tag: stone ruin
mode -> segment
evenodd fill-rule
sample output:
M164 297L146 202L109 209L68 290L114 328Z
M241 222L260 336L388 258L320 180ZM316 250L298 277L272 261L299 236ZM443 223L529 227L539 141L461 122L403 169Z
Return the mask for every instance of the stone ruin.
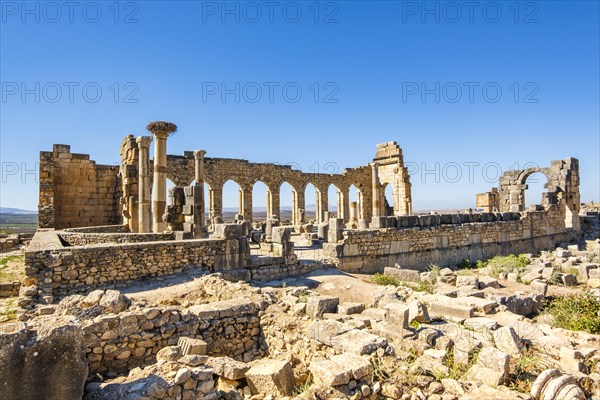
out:
M476 196L477 212L413 215L410 178L397 142L378 144L373 162L335 174L305 173L289 166L209 157L204 149L167 156L167 140L177 127L169 122L154 122L147 127L153 136L127 137L121 142L121 166L98 165L85 154L72 154L68 145L55 145L52 152L40 152L39 228L25 251L25 278L19 287L19 321L0 327L0 380L9 399L97 399L272 399L276 398L446 400L469 399L600 399L600 336L559 329L538 318L552 285L581 286L600 299L600 250L598 210L580 216L579 163L573 158L551 162L550 167L505 172L496 188ZM516 253L527 253L527 268L497 271L488 267L463 275L454 266ZM549 177L540 206L524 209L526 178L537 171ZM540 369L525 391L516 386L515 361L532 355L539 357ZM238 214L233 222L224 222L222 187L230 179L240 185ZM268 187L266 220L258 221L253 214L252 186L260 180ZM292 217L290 222L282 221L279 190L285 181L293 187ZM304 192L310 182L317 189L315 220L307 220ZM399 286L376 286L362 275L377 273L403 283ZM328 185L337 187L337 211L329 211ZM358 188L358 202L349 202L350 185ZM392 187L393 207L386 203L386 186ZM154 140L154 158L150 159L150 144ZM167 178L175 184L168 192Z

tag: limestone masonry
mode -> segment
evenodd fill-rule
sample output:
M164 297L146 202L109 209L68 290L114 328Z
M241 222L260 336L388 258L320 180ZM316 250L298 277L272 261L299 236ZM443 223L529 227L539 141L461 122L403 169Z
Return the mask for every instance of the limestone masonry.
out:
M356 400L600 400L600 204L580 204L578 159L553 160L547 167L505 172L495 188L475 196L476 208L461 212L413 214L412 189L401 147L394 141L376 145L372 162L336 173L305 173L290 166L214 157L202 148L168 156L168 142L176 139L177 125L162 121L147 124L148 136L126 136L120 144L120 166L98 165L86 155L72 153L69 145L57 145L40 155L39 226L34 235L3 235L0 250L0 397L12 400L200 399L205 400L341 399ZM536 172L547 176L546 191L537 205L525 206L526 179ZM223 187L229 179L239 184L239 201L236 214L223 209ZM253 185L260 181L267 186L266 215L253 208ZM292 210L280 206L280 189L285 182L292 186ZM304 194L309 183L315 187L316 211L312 217ZM337 187L337 199L327 199L330 185ZM387 187L392 191L393 205L385 197ZM356 201L350 201L351 186L356 187Z

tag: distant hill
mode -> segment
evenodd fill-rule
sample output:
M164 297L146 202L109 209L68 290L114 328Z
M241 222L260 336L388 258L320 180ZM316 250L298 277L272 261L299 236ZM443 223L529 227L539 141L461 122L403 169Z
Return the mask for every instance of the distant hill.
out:
M4 214L23 215L37 215L37 211L27 210L16 208L4 207L0 207L0 214Z

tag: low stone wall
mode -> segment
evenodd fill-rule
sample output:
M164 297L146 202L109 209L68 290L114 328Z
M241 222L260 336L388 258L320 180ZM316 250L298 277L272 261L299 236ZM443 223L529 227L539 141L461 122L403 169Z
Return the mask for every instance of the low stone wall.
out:
M207 343L207 354L213 356L227 356L248 362L259 356L260 344L260 320L258 316L258 308L251 300L235 299L194 306L184 310L173 308L151 308L99 316L92 320L83 323L84 343L91 373L103 373L107 371L123 373L137 367L149 365L156 362L156 355L160 349L177 344L179 337L190 337L202 339Z
M214 271L215 266L226 265L227 255L227 241L220 239L210 239L179 241L164 241L118 244L114 243L88 246L79 246L56 248L53 240L41 240L37 243L33 243L25 254L26 275L34 280L27 281L35 284L22 288L25 296L58 296L76 293L84 293L100 287L107 287L107 284L130 283L149 277L174 274L193 267ZM48 250L42 249L45 245L50 246ZM47 232L46 236L50 236L51 232Z
M322 265L318 263L299 263L295 264L266 265L259 267L255 267L250 270L251 279L259 281L277 280L292 277L308 274L319 268L322 268Z
M464 222L479 217L479 222L470 223L429 225L430 221L435 220L441 216L398 217L396 221L424 221L429 224L416 228L394 228L344 231L343 239L336 243L324 243L324 253L340 270L365 273L383 272L384 267L392 267L397 263L406 268L424 270L433 263L443 266L456 265L465 258L472 262L489 258L499 254L528 253L554 248L556 244L569 240L572 233L564 229L564 213L559 206L552 206L548 210L523 213L503 213L502 216L510 214L510 219L491 222L481 222L482 213L477 217L465 217Z
M66 232L91 233L128 233L129 229L124 225L104 225L100 226L91 226L87 227L67 228L63 230Z
M63 231L59 235L64 244L71 246L80 246L105 243L134 243L173 240L175 239L175 233L79 233Z
M19 290L21 286L21 282L15 281L17 282L1 283L0 284L0 298L3 298L16 296L19 294Z

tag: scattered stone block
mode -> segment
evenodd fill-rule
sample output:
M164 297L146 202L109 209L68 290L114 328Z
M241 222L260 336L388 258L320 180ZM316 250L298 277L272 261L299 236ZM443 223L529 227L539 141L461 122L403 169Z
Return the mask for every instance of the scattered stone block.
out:
M477 297L469 296L464 297L458 297L455 301L456 303L473 307L475 307L477 311L483 312L483 313L487 314L493 311L499 304L495 301L487 299L482 299Z
M338 313L343 314L349 315L354 314L358 314L364 311L365 310L365 306L363 303L345 302L338 305Z
M430 323L431 321L427 308L418 300L414 300L408 304L409 310L409 325L412 321L416 321L420 323Z
M402 269L397 266L393 268L387 267L384 270L384 274L390 276L394 277L401 281L406 282L420 282L421 280L420 273L415 270L406 269Z
M461 319L473 318L475 311L474 307L456 303L453 298L446 297L445 299L440 296L440 298L429 303L429 314L433 316L452 317Z
M331 360L322 360L320 361L312 361L309 366L309 370L313 376L313 380L317 387L331 387L348 384L351 378L350 374L345 367Z
M246 372L250 369L250 365L246 363L239 361L233 359L228 357L209 357L206 361L207 365L213 368L215 374L230 380L239 380L245 377Z
M564 346L560 348L560 362L561 368L570 373L577 373L584 372L586 368L583 362L584 359L582 353L569 347Z
M307 298L306 307L306 314L311 317L321 317L325 313L334 313L337 311L337 307L339 303L339 298L331 296L311 296Z
M331 360L337 364L345 366L351 377L350 379L359 380L369 375L373 372L373 367L371 363L367 358L353 354L349 353L343 353L332 357Z
M354 329L336 336L334 341L334 349L339 352L347 352L359 355L370 354L380 348L383 348L387 346L387 339L374 335L362 330Z
M575 275L571 274L561 274L560 278L562 283L567 286L573 286L577 284L577 278Z
M114 290L107 290L101 298L99 304L106 312L111 313L120 313L128 308L130 303L129 299L118 291Z
M352 329L352 328L341 323L337 321L331 320L317 320L308 326L307 331L308 337L315 340L328 346L332 346L337 336L348 331Z
M482 276L480 277L479 278L479 289L482 290L488 288L500 288L500 285L497 279L487 276Z
M479 281L478 277L474 276L466 275L460 275L456 277L456 286L459 287L467 287L475 289L479 289Z
M181 349L181 354L185 356L186 355L206 355L207 347L207 343L201 339L197 339L186 337L179 337L178 345Z
M491 333L493 338L495 346L500 350L512 356L516 357L520 356L521 352L523 348L523 344L521 340L515 330L511 327L503 327Z
M258 361L247 371L245 375L252 394L268 394L280 396L288 396L292 394L295 384L295 379L290 362L270 359L263 359Z
M492 387L496 387L503 384L507 379L509 375L509 363L510 359L509 355L499 350L492 347L484 347L478 355L476 364L469 369L465 375L465 380L470 380L484 384Z
M532 289L538 293L543 294L541 295L546 296L548 288L548 284L545 282L541 280L533 280L530 285Z
M490 318L482 317L476 317L470 318L465 320L463 324L467 328L471 329L477 332L482 332L487 330L491 331L497 329L498 325L496 321Z
M396 326L401 329L408 329L409 325L409 308L406 304L400 303L388 303L385 307L386 313L386 317L385 319L387 323Z

